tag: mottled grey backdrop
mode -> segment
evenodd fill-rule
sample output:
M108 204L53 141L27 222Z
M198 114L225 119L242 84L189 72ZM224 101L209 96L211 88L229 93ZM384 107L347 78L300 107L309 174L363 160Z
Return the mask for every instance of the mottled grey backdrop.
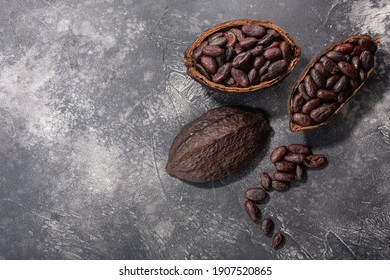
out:
M390 160L389 21L390 7L388 0L334 1L282 1L262 0L232 1L30 0L0 1L0 259L341 259L390 259ZM280 84L260 92L236 96L228 96L208 91L186 75L182 60L184 50L202 31L215 24L229 20L243 18L270 20L286 29L302 48L302 57L292 74ZM168 176L164 169L171 141L182 126L211 108L228 104L236 104L262 108L270 118L273 134L264 152L250 168L224 180L204 185L192 185ZM311 58L328 45L349 35L366 33L383 38L377 56L377 67L373 76L335 119L328 126L309 132L291 133L288 127L286 100L292 85ZM258 172L272 170L267 157L272 147L293 142L307 143L328 157L330 163L326 169L309 172L307 181L285 193L272 192L270 203L261 206L263 213L273 217L277 226L286 233L286 245L276 252L270 248L270 239L260 234L258 226L251 222L242 207L244 189L259 184Z

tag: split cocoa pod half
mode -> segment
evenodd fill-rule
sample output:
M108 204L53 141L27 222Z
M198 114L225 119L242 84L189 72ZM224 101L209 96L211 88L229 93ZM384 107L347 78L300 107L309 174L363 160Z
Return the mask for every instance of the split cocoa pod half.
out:
M268 21L242 19L230 21L213 26L200 35L186 50L184 56L184 63L187 68L187 74L203 85L213 90L225 93L239 93L255 91L269 87L282 80L292 71L300 56L301 50L285 30L273 23Z
M269 122L260 111L253 109L242 107L222 107L209 110L198 118L183 127L179 133L175 138L170 148L166 170L169 175L185 180L195 182L205 182L223 178L231 174L241 168L249 164L262 150L270 131Z
M363 34L362 36L351 36L329 47L314 58L309 64L292 89L288 103L289 111L290 129L293 131L299 131L312 129L326 125L359 90L371 74L374 68L374 59L377 48L377 44L381 41L379 38L372 38Z

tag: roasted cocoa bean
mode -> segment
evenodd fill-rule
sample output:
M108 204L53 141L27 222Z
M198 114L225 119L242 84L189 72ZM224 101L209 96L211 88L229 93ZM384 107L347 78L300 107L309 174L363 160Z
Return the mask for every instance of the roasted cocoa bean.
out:
M272 245L273 249L277 249L282 245L284 238L283 234L280 232L278 233L273 237L271 245Z
M202 57L201 55L200 61L205 70L212 74L214 74L216 73L218 68L215 59L212 57L203 55Z
M202 52L203 52L204 55L214 57L220 56L224 52L222 48L218 46L211 46L209 45L204 47Z
M248 76L249 81L250 85L254 85L259 83L260 79L259 75L258 77L258 72L254 67L253 69L249 71Z
M359 38L358 44L362 47L360 48L364 51L366 50L375 52L377 48L377 44L372 40L368 38L361 38L360 40Z
M239 69L232 68L231 70L231 74L234 80L242 87L248 87L250 83L249 82L248 76L245 73L245 72Z
M367 71L369 70L373 67L374 63L374 56L368 51L366 50L361 53L360 58L363 69Z
M293 100L293 109L294 113L299 112L301 111L303 106L305 102L305 100L302 95L302 93L301 95L300 93L296 95Z
M302 96L305 100L309 100L312 98L307 94L306 90L305 85L303 82L298 86L298 91Z
M242 28L242 32L247 36L253 37L260 38L266 33L266 31L264 27L258 25L254 25L250 24L251 25L243 25Z
M336 99L337 97L337 93L335 91L329 90L318 90L317 95L320 99L325 100L327 101Z
M282 52L280 48L278 47L274 47L272 48L266 49L263 54L264 58L270 60L274 60L278 59L282 57Z
M267 174L269 173L263 172L260 175L260 179L262 187L266 190L269 191L271 188L271 181L272 183L271 177Z
M235 52L233 48L234 47L230 47L226 49L225 54L225 61L228 62L232 60L235 54Z
M317 63L314 65L314 69L318 71L326 80L328 78L332 75L324 68L323 64L319 63Z
M252 56L257 58L260 54L261 55L264 49L262 46L257 46L253 48L248 51L250 52Z
M217 71L217 72L212 78L213 82L218 83L222 82L224 80L230 75L231 67L232 69L231 63L226 63L219 67Z
M248 37L244 39L239 42L240 47L245 50L249 49L256 45L257 43L257 39L253 37Z
M211 76L201 64L196 64L195 66L196 70L204 76L209 80L213 79L212 78Z
M278 171L273 174L273 179L277 181L288 182L290 182L294 180L295 179L295 175L294 173L284 172L280 172Z
M321 102L321 99L319 98L313 98L305 103L302 108L302 113L308 114L309 113L313 110L318 107Z
M224 35L223 32L217 32L209 36L208 41L210 42L217 38L222 37Z
M268 72L271 78L274 78L278 76L287 70L288 65L286 61L287 60L279 60L270 64L268 68Z
M259 69L259 76L261 76L265 74L268 70L269 64L270 66L271 61L267 60L266 61L263 66Z
M315 83L311 77L310 75L306 75L306 77L304 79L305 86L306 92L310 97L315 97L316 95L317 87Z
M350 53L353 49L353 44L349 43L346 43L338 45L332 50L340 52L344 54Z
M240 29L236 28L231 28L230 30L236 37L238 41L240 41L244 39L245 37L243 33Z
M222 47L226 45L227 44L227 40L226 37L219 37L217 38L216 38L209 42L209 45L212 46L218 46Z
M249 200L253 201L255 203L259 203L263 202L269 198L269 196L265 189L264 189L261 187L257 187L255 188L251 188L247 189L245 193L245 197Z
M321 154L314 154L306 156L304 163L305 166L309 168L318 168L322 167L327 164L327 160L325 156Z
M301 164L305 160L305 156L304 154L296 153L290 153L284 156L284 160L287 161L297 164Z
M329 72L331 74L338 74L339 72L339 70L336 63L332 60L325 56L323 56L322 58L321 56L320 63L321 61L323 65L327 72Z
M336 103L333 103L329 104L324 104L321 106L311 111L310 114L311 119L315 121L316 123L320 123L323 122L329 118L339 106L340 105Z
M351 63L356 70L359 70L360 66L360 57L358 56L354 56L351 61Z
M281 160L281 161L276 162L275 165L276 170L282 172L288 172L295 171L296 167L297 166L293 163L286 161Z
M226 33L224 34L227 40L226 46L224 47L229 48L234 47L237 42L237 38L235 34L231 31L226 31L228 32L224 32Z
M321 88L325 87L326 81L325 76L323 76L320 72L313 68L310 71L310 75L313 80L318 87Z
M285 146L280 146L276 148L272 151L272 152L270 156L270 160L272 163L276 163L276 162L281 160L287 152L288 150L289 149Z
M263 66L264 66L265 62L265 58L262 56L258 56L254 59L253 66L254 68L258 70L259 69Z
M277 191L284 191L288 190L289 186L290 185L286 182L284 182L273 180L271 185L273 186L271 187Z
M291 51L290 47L288 43L284 41L282 41L279 46L281 50L283 59L285 59L288 63L291 59Z
M250 60L251 56L251 53L249 52L242 52L234 58L232 62L232 66L235 68L239 68L241 67Z
M309 126L314 124L314 122L310 117L308 114L300 113L294 113L292 117L292 120L293 122L302 126Z
M334 91L338 93L339 92L343 91L346 87L348 84L348 78L346 76L342 76L335 85L333 89Z
M259 219L261 214L260 211L260 210L255 203L250 200L246 200L244 204L244 207L247 213L252 221L255 222Z
M196 48L194 52L194 56L195 60L199 62L200 60L200 58L203 54L203 48L208 45L208 41L204 41L200 46Z
M338 66L341 72L345 75L352 79L355 79L357 77L357 73L355 68L349 63L345 61L340 61L339 63L338 61Z
M299 144L292 144L288 146L288 150L292 153L297 154L301 154L308 155L312 153L312 151L310 147L305 145Z
M267 236L270 235L274 227L274 223L273 222L270 218L268 218L264 219L261 223L261 230L263 233L263 234Z
M258 42L259 45L267 46L267 45L271 44L274 39L275 39L273 35L274 34L267 34L261 38Z
M359 78L361 82L365 81L365 79L367 78L367 74L366 73L362 68L359 72Z
M344 58L343 54L341 52L335 51L328 51L330 52L326 53L326 56L336 62L342 61Z
M337 75L334 75L330 76L326 81L326 85L324 86L328 89L332 89L339 80L341 78Z

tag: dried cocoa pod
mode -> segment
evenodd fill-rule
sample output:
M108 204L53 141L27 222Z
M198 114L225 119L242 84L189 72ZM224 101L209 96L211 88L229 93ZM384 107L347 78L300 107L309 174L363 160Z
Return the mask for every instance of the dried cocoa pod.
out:
M225 93L237 93L257 91L271 86L277 83L286 77L292 70L295 66L300 56L300 49L286 31L280 27L268 21L254 20L234 20L213 26L200 35L187 49L184 54L184 64L186 65L188 75L203 85L213 90ZM239 74L241 82L233 83L226 83L230 76L221 81L219 74L216 79L210 79L216 72L219 66L227 62L232 62L232 67L244 71L246 76L250 78L248 84L245 79L241 79L245 75ZM245 51L248 55L242 64L237 62L242 62L234 59ZM204 74L204 71L198 71L199 67L195 67L196 63L201 64L208 74ZM249 76L249 72L254 68L260 71L256 76L253 71Z
M256 110L242 107L223 107L212 109L182 128L178 135L174 139L169 152L168 161L166 167L166 171L172 176L185 180L195 182L203 182L220 179L227 176L248 164L261 152L264 142L269 134L270 128L268 121L261 112Z
M288 103L289 107L289 117L290 129L293 131L299 131L313 129L327 124L345 105L358 91L373 72L375 53L381 38L372 38L363 34L362 36L351 36L329 47L313 58L295 84L290 95ZM301 106L299 102L301 98L299 95L303 97L307 100L305 104ZM321 99L320 104L316 98Z

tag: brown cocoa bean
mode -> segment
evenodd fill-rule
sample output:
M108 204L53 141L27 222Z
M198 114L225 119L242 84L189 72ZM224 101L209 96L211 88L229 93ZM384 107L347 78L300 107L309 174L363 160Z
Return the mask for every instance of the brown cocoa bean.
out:
M269 191L271 188L271 181L272 181L270 176L266 172L262 172L260 175L260 179L262 187L266 190Z
M261 45L266 46L272 43L272 41L276 38L274 38L273 34L267 34L261 38L258 42L258 45Z
M196 64L195 66L196 70L204 76L209 80L211 80L211 76L204 67L200 64Z
M216 83L219 83L226 79L230 74L231 68L232 68L231 63L226 63L224 64L218 68L217 73L213 76L212 81Z
M277 181L288 182L290 182L294 180L295 179L295 175L294 173L284 172L280 172L278 171L273 174L273 179Z
M267 34L271 34L272 35L274 39L279 39L281 37L279 33L276 31L272 29L267 29L266 32Z
M344 58L343 54L341 52L335 51L328 51L330 52L326 53L326 57L330 58L331 59L336 62L342 61Z
M220 37L216 38L209 42L210 47L211 46L215 46L224 47L226 45L227 41L226 37Z
M283 161L283 160L275 163L275 167L277 171L284 172L288 172L295 171L296 167L297 166L293 163L287 161Z
M302 95L302 93L301 95L300 93L296 95L293 100L293 111L294 113L299 112L301 111L303 106L305 102L305 100Z
M249 25L243 25L241 29L244 34L251 37L261 38L266 32L265 28L261 26L257 25L247 24Z
M248 76L245 73L245 72L239 69L232 68L231 70L231 74L234 80L242 87L248 87L250 83L249 82Z
M265 74L268 70L269 64L270 66L271 61L267 60L266 61L263 66L259 69L259 76L261 76Z
M204 41L200 46L195 49L194 54L194 59L199 62L200 60L200 58L203 54L203 48L208 45L208 41Z
M284 156L284 160L287 161L297 164L299 164L303 163L305 159L305 155L304 154L296 153L290 153Z
M323 56L322 58L321 56L320 63L321 61L323 65L326 70L327 71L331 74L338 74L339 72L339 68L338 68L336 63L332 60L325 56Z
M354 46L350 43L346 43L338 45L332 50L340 52L344 54L350 53L353 49Z
M235 57L232 62L232 66L235 68L239 68L243 66L244 64L248 63L251 57L251 53L249 52L242 52Z
M253 201L255 203L259 203L263 202L269 198L269 196L265 189L264 189L261 187L257 187L255 188L251 188L247 189L245 193L245 197L249 200Z
M340 105L336 103L333 103L329 104L324 104L321 106L311 111L310 114L311 119L313 119L316 123L320 123L326 121L334 112L339 106Z
M222 37L223 35L223 33L221 32L217 32L209 36L208 41L210 42L217 38Z
M250 85L258 84L260 80L260 77L258 76L258 72L254 67L253 69L249 71L248 76L249 81Z
M329 90L318 90L317 95L320 99L328 101L328 100L332 100L337 99L337 93L335 91Z
M224 52L222 48L218 46L211 46L209 45L204 47L202 52L203 52L204 55L214 57L220 56Z
M276 47L279 47L280 46L280 42L276 41L273 41L270 45L265 48L265 50Z
M377 44L372 40L368 38L360 38L358 42L359 45L363 51L367 50L369 51L373 51L375 52L377 48Z
M304 163L305 166L309 168L318 168L322 167L327 164L327 160L325 156L321 154L314 154L306 156Z
M260 55L261 54L262 54L264 48L263 47L259 45L260 46L257 46L249 50L249 51L253 57L256 57Z
M224 52L221 56L215 57L215 60L217 64L217 67L220 67L225 63Z
M212 57L203 55L202 57L201 55L200 61L202 65L209 73L214 74L217 72L217 64L214 58Z
M339 80L341 78L337 75L334 75L330 76L326 81L326 85L324 86L328 89L332 89Z
M283 234L280 232L278 233L273 237L271 245L272 245L273 249L277 249L282 245L284 238Z
M234 47L237 42L237 38L235 34L233 32L229 31L226 31L228 32L224 32L226 33L224 34L227 40L226 46L224 47L229 48L230 48Z
M299 124L297 125L305 126L309 126L314 124L314 121L311 119L309 115L301 113L295 113L294 115L293 113L292 120L293 122Z
M302 113L308 114L309 113L314 109L318 107L321 102L321 99L319 98L313 98L305 103L302 108Z
M249 49L256 45L257 43L257 39L253 37L248 37L244 39L239 42L240 47L245 50Z
M225 54L225 61L228 62L232 60L235 54L235 52L233 48L231 47L230 47L226 49Z
M286 61L287 60L278 60L270 64L268 68L268 72L270 76L270 78L274 78L278 76L287 70L288 65Z
M265 63L265 58L262 56L258 56L254 59L253 66L256 69L260 69Z
M323 76L324 76L325 79L329 78L332 75L324 68L323 64L319 63L317 63L314 65L314 69L315 69Z
M277 191L284 191L288 190L289 186L290 185L286 182L284 182L273 180L271 184L273 189L275 189Z
M352 79L355 79L357 77L357 73L355 68L349 63L344 61L340 61L339 63L338 61L338 66L341 72L345 75Z
M236 28L232 28L228 31L231 31L236 37L238 41L240 41L244 39L245 37L243 33L240 29Z
M304 82L302 82L298 87L298 91L302 96L305 100L309 100L312 98L307 94Z
M374 56L368 51L366 50L361 53L360 58L363 69L367 71L369 70L373 67L374 63Z
M279 46L281 50L283 59L284 59L288 62L290 61L292 56L291 53L291 49L288 43L284 41L282 41Z
M263 54L265 58L266 59L270 60L274 60L278 59L282 57L282 53L280 48L278 47L274 47L272 48L266 49Z
M351 51L351 56L359 56L361 54L362 50L361 46L357 45L359 46L354 46L354 48L352 52Z
M359 72L359 78L362 83L367 77L367 74L366 73L362 68Z
M288 149L291 153L300 154L308 155L312 153L312 151L310 147L305 145L299 144L292 144L288 146Z
M255 222L260 218L261 212L260 214L260 209L257 207L255 203L250 200L246 200L244 204L244 207L248 215L253 222Z
M360 60L359 56L354 56L351 61L351 63L356 70L359 70L360 66Z
M344 90L348 84L348 78L346 76L342 76L338 81L333 88L334 91L336 92L340 92Z
M320 72L313 68L310 71L310 75L313 80L318 87L321 88L325 87L326 79L325 81L325 76L323 76Z
M346 62L351 63L352 57L351 55L344 55L344 59Z
M311 77L310 75L306 75L306 77L304 79L305 86L306 92L310 97L315 97L316 95L317 87L315 83Z
M270 156L270 160L272 163L276 163L276 162L281 160L287 152L288 150L286 146L280 146L276 148L272 151L272 152Z
M261 231L262 231L264 235L269 236L272 231L274 227L274 223L273 222L270 218L268 218L264 219L261 223Z

